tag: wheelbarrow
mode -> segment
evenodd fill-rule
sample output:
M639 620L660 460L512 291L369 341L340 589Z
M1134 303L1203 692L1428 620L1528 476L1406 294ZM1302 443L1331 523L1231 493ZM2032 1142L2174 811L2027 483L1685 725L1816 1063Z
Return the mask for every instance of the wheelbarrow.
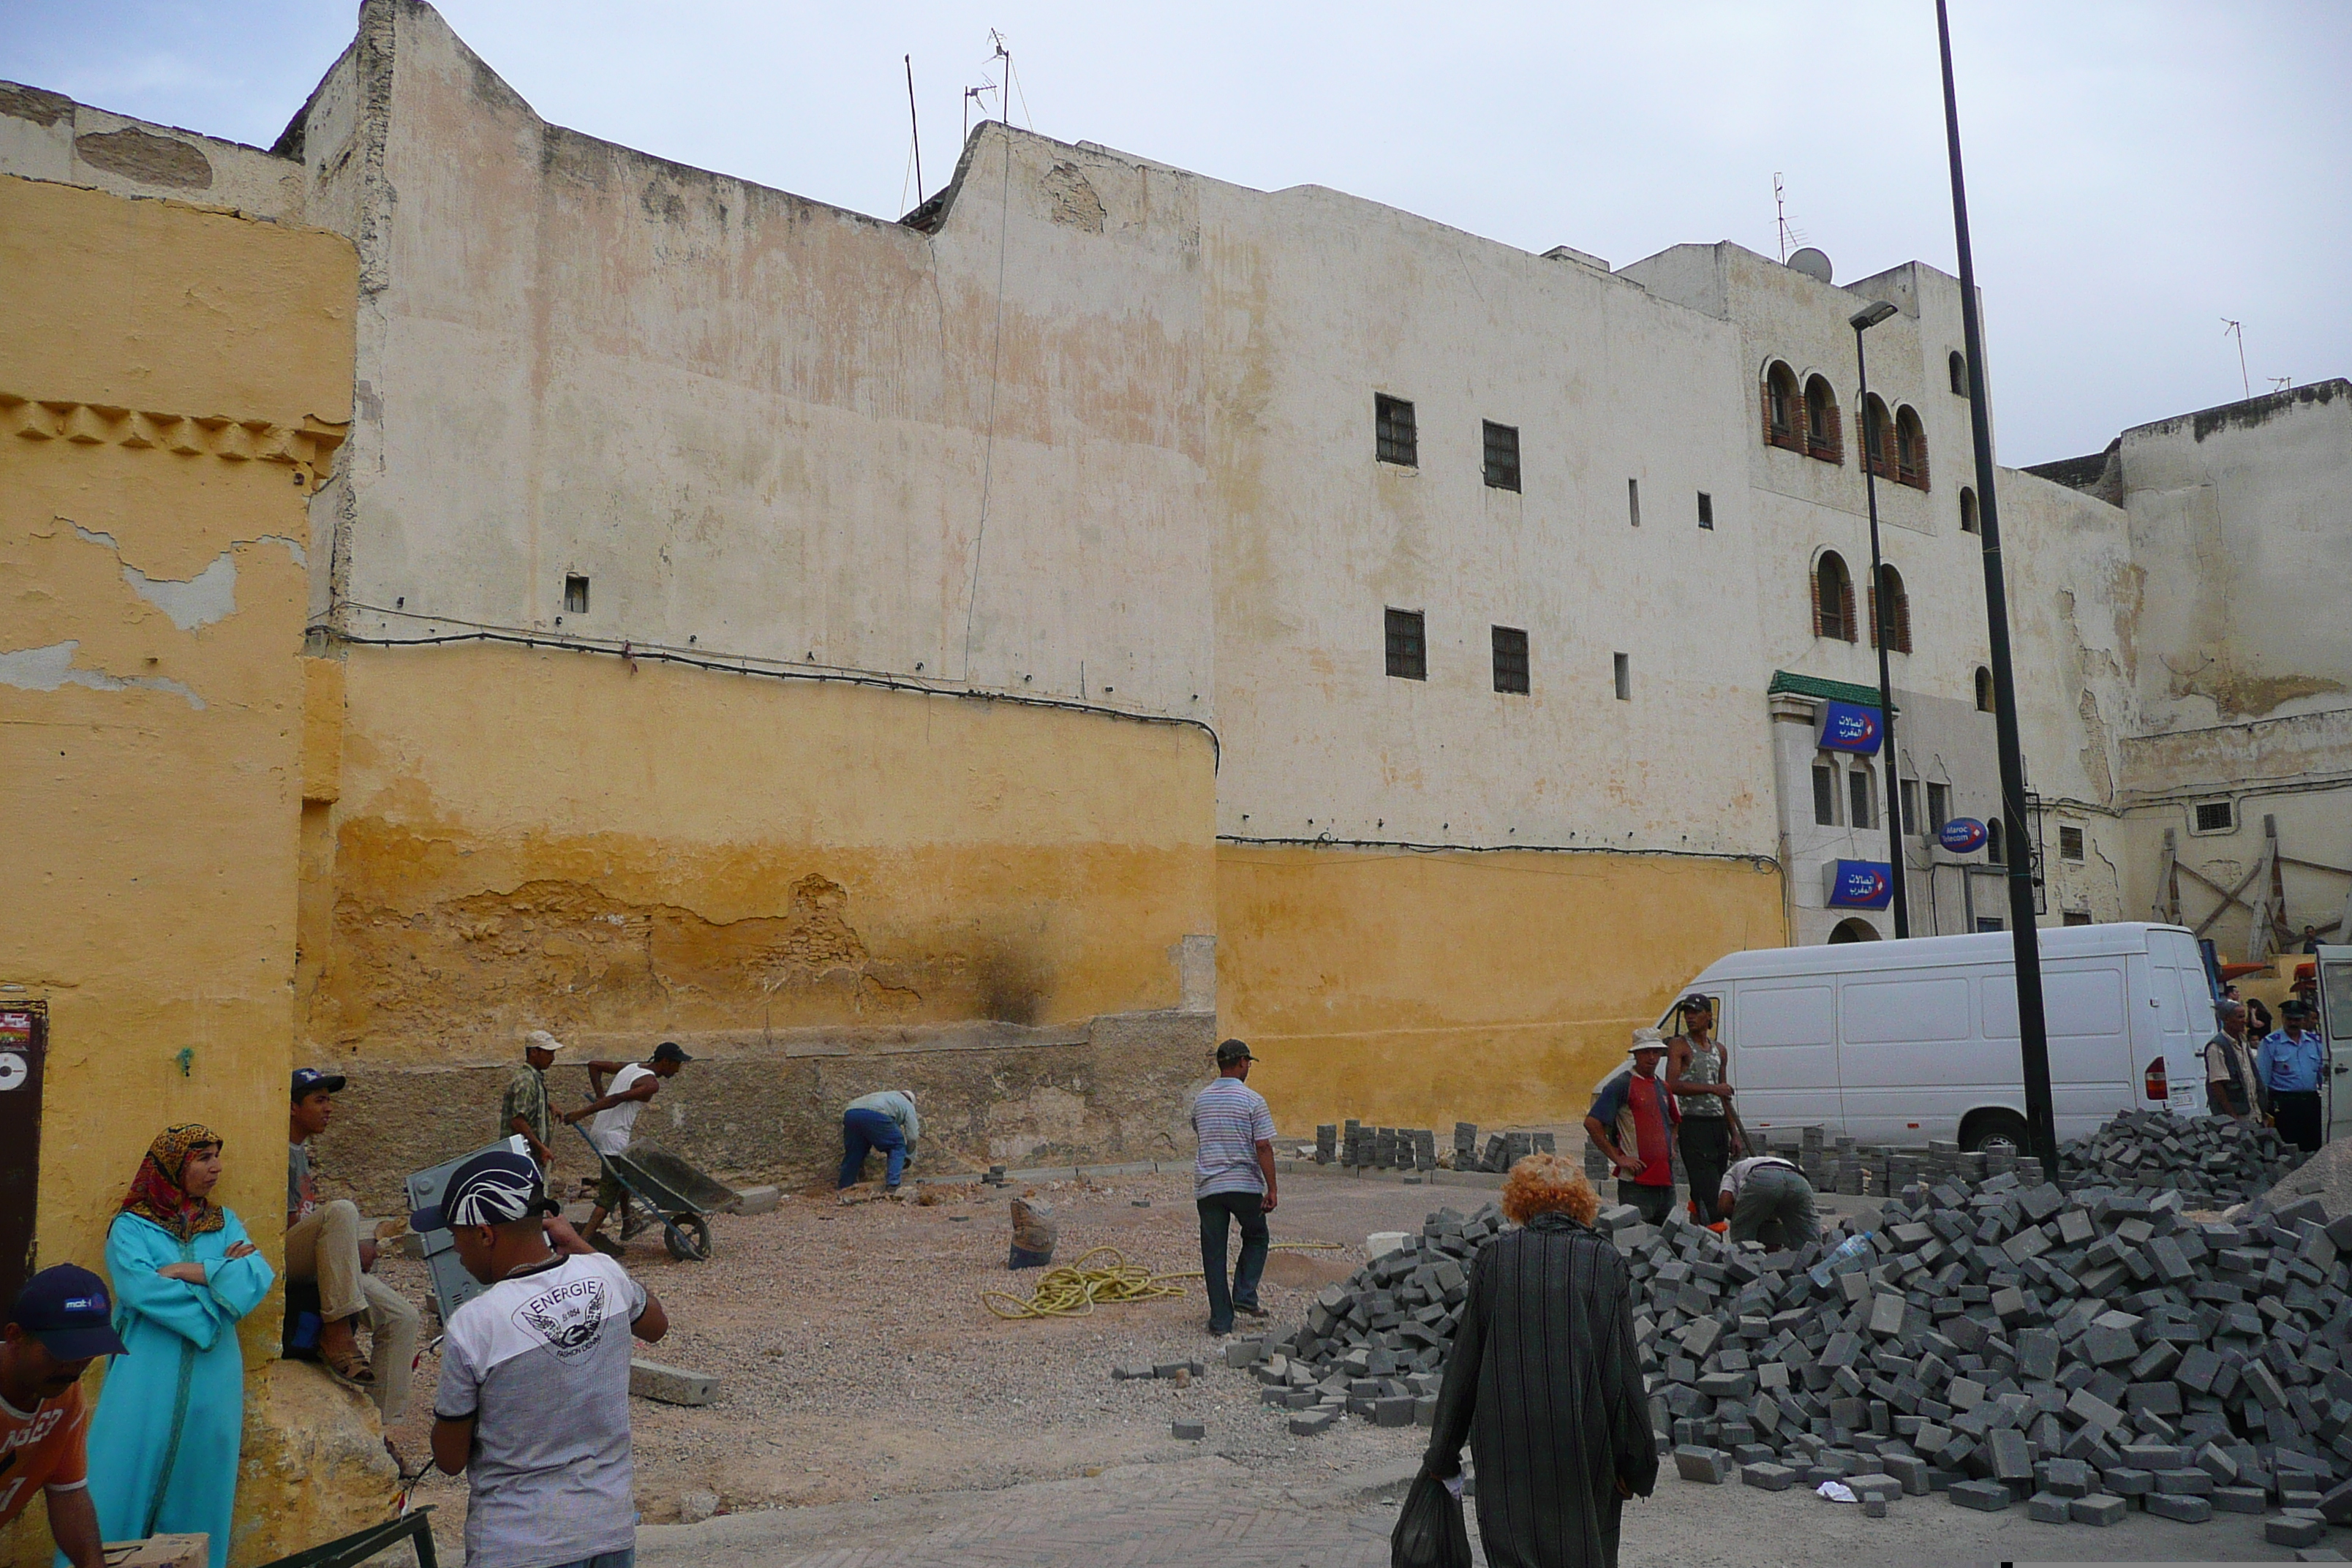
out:
M626 1195L635 1198L663 1227L666 1246L673 1258L682 1261L708 1260L713 1249L705 1215L732 1205L737 1194L675 1156L653 1148L610 1155L597 1149L585 1129L573 1125L596 1155L603 1173L619 1184ZM624 1239L632 1233L625 1212L620 1216Z

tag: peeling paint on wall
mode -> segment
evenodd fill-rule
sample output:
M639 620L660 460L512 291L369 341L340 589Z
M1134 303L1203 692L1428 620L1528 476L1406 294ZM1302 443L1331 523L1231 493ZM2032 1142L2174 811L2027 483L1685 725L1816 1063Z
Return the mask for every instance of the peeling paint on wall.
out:
M0 683L26 690L48 692L68 684L100 691L118 691L135 689L161 691L182 697L191 708L201 710L207 706L199 695L182 682L164 677L118 677L102 670L77 667L74 662L80 640L69 639L45 647L0 653Z

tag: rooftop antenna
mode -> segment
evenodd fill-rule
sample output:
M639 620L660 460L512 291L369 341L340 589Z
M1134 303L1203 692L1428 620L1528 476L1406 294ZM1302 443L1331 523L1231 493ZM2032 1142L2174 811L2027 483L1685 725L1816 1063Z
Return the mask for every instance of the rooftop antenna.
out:
M914 164L916 205L920 205L923 199L923 178L920 162L919 117L917 112L915 87L911 70L911 54L904 57L909 102L910 124L912 134L912 153Z
M1809 243L1809 237L1801 229L1790 222L1785 212L1785 192L1782 174L1777 171L1773 176L1773 182L1780 259L1783 265L1787 265L1794 248L1802 247Z
M1025 89L1019 81L1013 59L1001 30L992 28L989 35L992 48L992 61L1003 59L1005 82L1013 93L1018 94L1023 105L1026 128L1034 131L1034 116L1026 101ZM1009 104L1004 87L999 89L1000 120L1009 121Z
M1001 102L1002 94L993 82L984 82L977 86L969 87L964 89L964 109L963 130L964 139L968 141L972 106L990 92L997 92ZM982 102L982 109L983 124L988 117L987 106Z
M2274 392L2281 392L2292 388L2294 379L2291 376L2265 378L2272 382Z
M2242 385L2245 398L2251 399L2251 388L2246 371L2246 363L2244 355L2242 321L2227 318L2221 318L2224 323L2224 335L2235 335L2238 341L2238 350L2242 372Z

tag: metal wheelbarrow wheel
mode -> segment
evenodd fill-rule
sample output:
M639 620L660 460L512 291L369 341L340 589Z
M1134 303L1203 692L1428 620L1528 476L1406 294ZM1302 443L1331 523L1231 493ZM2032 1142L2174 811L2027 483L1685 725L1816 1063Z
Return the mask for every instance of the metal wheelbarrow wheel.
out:
M680 1261L702 1261L710 1258L712 1248L709 1227L703 1216L690 1212L682 1212L671 1216L664 1235L665 1244L672 1258Z

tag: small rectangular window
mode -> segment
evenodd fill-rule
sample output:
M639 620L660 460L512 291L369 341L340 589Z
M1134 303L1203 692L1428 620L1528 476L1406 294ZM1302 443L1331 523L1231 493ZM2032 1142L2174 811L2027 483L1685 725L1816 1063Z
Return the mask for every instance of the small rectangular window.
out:
M1637 528L1641 525L1640 500L1638 487L1638 479L1628 479L1629 513L1631 525Z
M1483 425L1484 468L1485 482L1488 487L1516 491L1521 490L1518 428L1486 420Z
M2194 830L2199 833L2227 833L2234 830L2235 823L2232 801L2226 799L2196 803L2194 809Z
M1715 527L1714 511L1711 494L1702 491L1697 493L1697 515L1698 526L1703 530L1712 531Z
M1850 803L1850 825L1856 828L1868 828L1875 826L1873 809L1874 793L1871 774L1867 768L1855 767L1848 774Z
M563 596L563 608L566 614L581 614L588 611L590 600L590 578L583 575L567 575L564 581Z
M1417 435L1413 403L1382 395L1375 395L1376 428L1376 455L1380 461L1410 468L1417 467Z
M2081 862L2085 859L2084 830L2080 827L2061 826L2059 832L2061 858L2065 861Z
M1916 836L1919 830L1917 803L1918 781L1907 779L1901 781L1899 788L1903 833L1907 836Z
M1976 931L1980 933L2001 932L2006 928L2003 920L1998 917L1980 917L1976 920Z
M2088 926L2094 923L2092 917L2087 911L2063 911L2062 918L2062 924L2066 927Z
M1825 763L1812 767L1814 804L1814 820L1818 826L1836 826L1837 787L1834 769Z
M1388 608L1385 612L1386 671L1391 677L1418 680L1426 680L1424 618L1421 612Z
M1530 689L1528 633L1522 629L1496 626L1491 628L1494 689L1498 693L1528 693Z
M1616 652L1613 656L1613 667L1615 695L1618 700L1631 700L1630 665L1629 655Z
M1927 784L1927 798L1928 816L1928 831L1932 834L1939 834L1949 820L1948 785L1932 782Z

